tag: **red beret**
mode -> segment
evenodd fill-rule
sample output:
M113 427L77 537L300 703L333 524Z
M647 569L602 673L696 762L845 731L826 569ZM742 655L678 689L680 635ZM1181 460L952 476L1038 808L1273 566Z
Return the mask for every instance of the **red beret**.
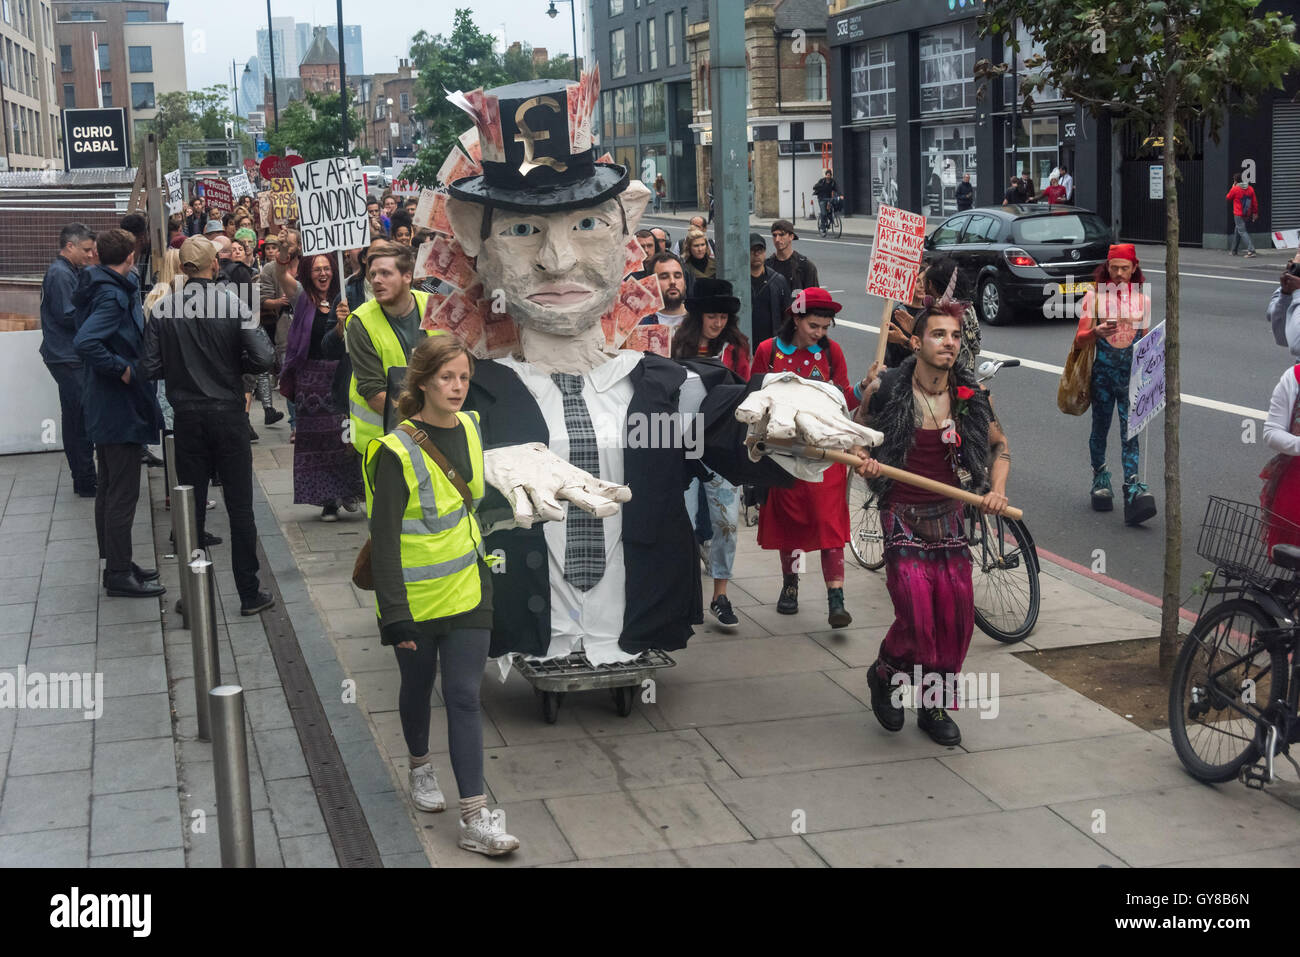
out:
M1134 266L1138 265L1138 260L1134 244L1128 243L1110 245L1106 260L1126 260L1132 262Z

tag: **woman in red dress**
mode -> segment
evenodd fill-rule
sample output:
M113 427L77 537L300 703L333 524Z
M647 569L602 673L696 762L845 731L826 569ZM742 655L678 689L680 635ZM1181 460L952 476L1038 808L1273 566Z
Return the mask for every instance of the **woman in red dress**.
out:
M823 576L828 590L829 624L837 629L848 626L853 620L843 605L844 548L849 532L845 465L833 464L823 473L821 483L799 481L791 488L772 488L759 514L758 541L762 548L779 550L784 581L777 609L781 614L795 614L798 609L798 574L803 570L806 552L820 551ZM757 345L750 376L791 371L804 378L830 383L842 392L851 412L860 404L863 384L851 385L842 349L826 335L842 305L834 301L827 290L809 286L785 313L785 320L776 337Z

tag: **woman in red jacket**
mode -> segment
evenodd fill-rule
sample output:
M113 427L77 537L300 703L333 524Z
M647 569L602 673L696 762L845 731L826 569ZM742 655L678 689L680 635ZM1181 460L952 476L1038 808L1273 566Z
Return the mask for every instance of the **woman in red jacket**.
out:
M798 609L798 575L803 569L805 552L820 551L823 576L828 590L829 624L839 629L853 621L843 604L844 546L849 536L849 518L846 494L846 468L836 463L824 472L820 483L799 481L791 488L772 488L759 514L758 539L761 548L779 550L784 581L777 609L781 614L795 614ZM801 377L833 384L844 396L850 412L860 404L864 383L851 386L842 349L826 335L841 307L824 288L809 287L785 310L785 321L776 337L757 346L750 374L793 372Z
M699 357L716 358L742 380L748 381L750 373L750 347L747 339L739 329L738 316L741 301L734 296L731 282L701 277L695 281L692 293L684 302L688 313L673 334L672 356L679 359ZM703 484L712 530L707 559L708 571L713 580L713 595L709 610L719 624L733 630L740 622L730 604L726 591L733 569L738 537L740 490L716 473ZM698 479L693 479L685 494L688 513L695 515L699 492Z

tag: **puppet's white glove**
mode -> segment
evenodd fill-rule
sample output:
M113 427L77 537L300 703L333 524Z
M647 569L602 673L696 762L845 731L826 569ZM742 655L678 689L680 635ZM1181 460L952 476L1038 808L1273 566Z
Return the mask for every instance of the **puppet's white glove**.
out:
M484 452L485 481L497 489L507 498L515 513L515 524L520 527L531 527L535 521L563 521L568 510L560 502L569 502L601 518L615 514L620 503L630 501L631 489L598 478L566 461L539 442L488 450Z
M840 390L832 384L802 378L792 373L766 373L762 388L751 393L735 411L736 419L749 424L747 436L758 440L785 439L822 449L848 450L855 446L873 447L883 442L884 434L853 422L848 414L847 405ZM776 453L772 457L785 470L798 479L816 482L831 463ZM751 445L750 458L756 462L761 456Z

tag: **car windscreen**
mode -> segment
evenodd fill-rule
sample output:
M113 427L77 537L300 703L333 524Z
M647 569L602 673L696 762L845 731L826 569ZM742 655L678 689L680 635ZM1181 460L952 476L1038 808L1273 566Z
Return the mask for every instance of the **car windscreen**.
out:
M1019 244L1079 244L1110 240L1110 232L1104 221L1097 214L1083 213L1061 213L1027 217L1015 220L1013 227L1013 241Z

